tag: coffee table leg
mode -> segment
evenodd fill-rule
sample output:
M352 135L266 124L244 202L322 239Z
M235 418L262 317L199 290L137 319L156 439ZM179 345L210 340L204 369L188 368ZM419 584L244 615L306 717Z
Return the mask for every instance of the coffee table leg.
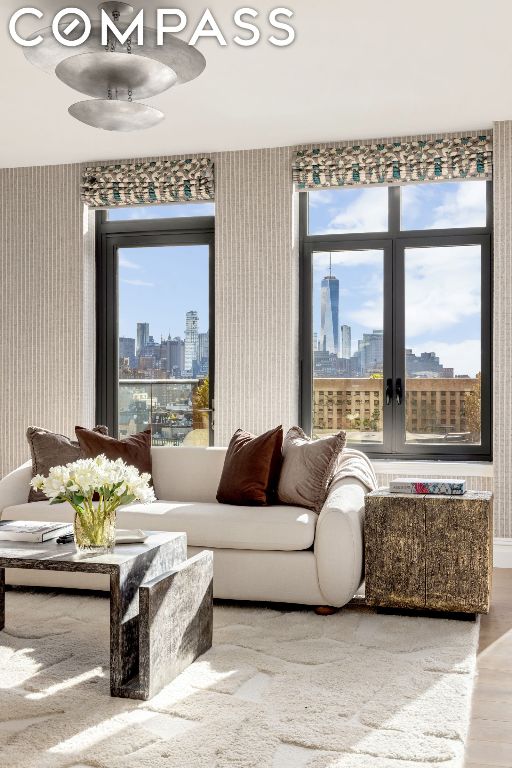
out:
M139 625L138 592L141 581L137 580L134 573L125 573L122 565L118 573L111 576L110 601L110 623L111 627L110 640L110 684L112 696L120 696L123 685L136 675L138 671L139 643Z
M0 630L4 629L5 623L5 569L0 567Z
M181 538L164 543L158 548L141 553L137 558L127 563L120 564L117 572L111 575L110 602L110 679L111 695L123 697L140 699L144 697L140 689L139 668L139 588L143 583L171 570L186 559L186 538L184 534Z
M140 638L139 643L140 665L139 677L141 698L147 699L151 698L212 646L213 618L213 552L203 551L179 565L172 571L140 586Z

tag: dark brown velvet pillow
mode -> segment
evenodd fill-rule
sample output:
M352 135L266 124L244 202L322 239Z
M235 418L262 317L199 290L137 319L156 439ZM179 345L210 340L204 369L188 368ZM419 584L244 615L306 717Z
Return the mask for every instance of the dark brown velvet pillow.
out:
M237 430L233 436L228 447L216 498L221 503L244 505L267 505L273 502L276 494L281 464L281 453L283 438L282 425L257 437L241 429Z
M90 430L77 426L75 432L84 458L94 458L102 453L109 459L114 460L120 458L127 464L135 467L142 473L151 473L152 469L151 452L151 429L119 440L107 435L102 435Z
M68 464L82 458L78 442L58 433L32 426L27 429L26 434L31 453L32 463L32 477L39 474L46 477L52 467ZM45 501L49 500L44 493L31 487L28 498L29 502ZM108 428L104 426L98 426L92 431L104 435L108 435Z

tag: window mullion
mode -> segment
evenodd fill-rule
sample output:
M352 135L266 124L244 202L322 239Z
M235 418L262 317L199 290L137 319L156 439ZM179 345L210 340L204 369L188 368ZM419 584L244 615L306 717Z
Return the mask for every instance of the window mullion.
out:
M392 186L390 185L388 189L388 225L389 233L393 235L398 234L400 231L401 214L400 209L401 199L399 186Z
M392 289L393 321L392 341L393 345L393 453L402 453L405 439L405 405L406 401L405 360L405 288L404 265L404 248L400 241L393 240L393 285ZM397 401L397 382L400 378L402 385L402 400L400 405Z

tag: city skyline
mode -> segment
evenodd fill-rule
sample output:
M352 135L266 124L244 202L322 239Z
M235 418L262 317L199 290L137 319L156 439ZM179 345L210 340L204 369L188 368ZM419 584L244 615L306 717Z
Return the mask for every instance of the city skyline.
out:
M118 250L119 270L119 337L135 337L137 323L149 323L153 337L159 341L162 336L166 340L168 335L184 337L186 329L186 312L195 311L199 314L199 333L209 331L209 246L194 246L164 246L144 248L122 248Z
M456 375L477 375L481 366L481 252L478 244L419 248L407 247L404 252L405 278L406 348L411 348L418 354L436 351L445 366L454 368ZM357 342L365 334L384 327L383 314L384 252L376 248L313 252L313 332L320 338L321 324L321 283L329 271L329 263L332 259L332 273L340 282L339 323L352 328L352 353L357 351ZM402 189L402 228L423 230L450 227L484 226L486 213L486 182L471 182L458 182L407 186ZM388 227L387 190L383 187L361 189L351 188L324 190L309 193L309 232L314 235L386 232Z
M173 378L206 377L209 372L209 331L199 332L199 316L197 311L191 310L186 313L185 323L186 327L183 337L179 335L173 337L169 334L165 337L161 336L159 341L152 335L150 324L146 322L137 322L136 333L132 336L119 336L119 362L120 378Z
M461 275L456 283L453 264L446 268L446 255L441 248L429 249L429 269L441 278L433 288L425 287L425 256L421 249L408 249L405 275L406 297L406 330L405 349L412 349L416 355L434 353L439 357L443 367L454 370L454 376L475 376L481 369L480 328L480 254L478 246L462 246L450 249L450 256ZM319 252L313 253L313 335L322 351L322 340L330 338L328 328L322 325L322 320L336 323L343 337L343 328L350 329L350 342L351 356L358 353L360 343L366 335L383 330L383 252L378 250L348 251ZM451 314L445 310L441 317L434 315L437 303L434 293L441 294L448 303L447 293L455 306ZM462 308L458 307L459 288L461 284L472 285L471 300ZM337 285L339 292L338 310L332 292ZM443 271L450 280L442 281ZM345 331L345 352L348 338ZM430 296L432 309L428 309ZM425 319L428 313L433 316Z

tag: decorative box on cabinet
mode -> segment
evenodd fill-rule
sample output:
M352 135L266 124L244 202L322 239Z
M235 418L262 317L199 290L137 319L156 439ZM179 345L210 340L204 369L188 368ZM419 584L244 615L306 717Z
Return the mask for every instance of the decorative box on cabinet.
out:
M462 496L391 494L388 489L379 489L366 496L365 513L365 565L366 601L369 606L470 613L488 613L490 605L493 535L492 493L468 491Z

